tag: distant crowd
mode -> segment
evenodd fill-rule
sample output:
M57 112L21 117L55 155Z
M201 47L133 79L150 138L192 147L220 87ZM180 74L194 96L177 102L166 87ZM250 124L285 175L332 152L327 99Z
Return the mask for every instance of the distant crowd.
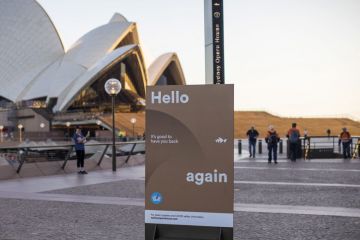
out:
M296 123L292 123L291 127L286 134L286 138L288 139L289 148L289 154L291 161L295 162L300 148L301 148L301 135ZM268 151L268 161L269 165L273 160L276 165L277 163L277 154L278 144L280 141L279 135L275 129L274 126L270 125L266 134L265 141L267 143ZM352 142L352 138L350 132L344 127L339 135L339 145L342 145L344 159L351 158L351 152L350 147ZM246 133L249 141L249 148L250 158L255 158L256 153L256 149L257 139L259 137L259 133L253 125ZM304 138L305 140L309 139L308 131L305 128L304 133ZM332 131L329 128L326 132L329 138Z

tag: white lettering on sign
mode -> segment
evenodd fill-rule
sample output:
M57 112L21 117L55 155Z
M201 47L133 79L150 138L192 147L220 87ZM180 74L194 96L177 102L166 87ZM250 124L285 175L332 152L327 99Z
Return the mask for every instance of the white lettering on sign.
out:
M157 92L151 92L151 103L153 104L157 103L158 104L177 104L181 103L184 104L188 102L189 100L189 96L186 94L182 94L178 91L171 91L170 94L162 94L161 90Z
M192 182L199 186L204 184L205 183L227 183L228 179L227 174L225 173L217 173L219 172L215 169L212 173L196 173L190 172L186 174L186 178L187 182Z

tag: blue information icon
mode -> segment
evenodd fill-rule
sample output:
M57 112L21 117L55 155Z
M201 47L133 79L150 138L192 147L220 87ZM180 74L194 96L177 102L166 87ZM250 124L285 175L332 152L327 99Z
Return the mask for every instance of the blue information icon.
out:
M152 203L155 204L160 204L163 200L163 199L162 195L158 192L154 192L153 194L152 192L151 199Z

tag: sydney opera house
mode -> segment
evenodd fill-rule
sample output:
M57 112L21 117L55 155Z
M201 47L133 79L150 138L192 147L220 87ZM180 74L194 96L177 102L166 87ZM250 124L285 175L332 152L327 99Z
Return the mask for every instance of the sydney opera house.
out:
M15 129L21 123L26 131L49 131L49 129L61 129L70 124L86 124L90 126L96 122L106 122L107 113L111 110L111 99L104 90L104 84L107 79L112 78L120 79L123 89L117 97L116 102L116 111L120 113L139 114L144 109L146 89L146 85L162 85L185 84L185 78L178 58L175 53L166 53L160 56L147 67L139 41L139 37L136 23L130 22L122 15L115 13L107 23L92 30L84 35L65 51L64 47L56 27L40 4L34 0L13 0L0 2L0 120L5 129ZM121 72L121 65L125 67L125 72ZM39 122L45 122L40 129Z

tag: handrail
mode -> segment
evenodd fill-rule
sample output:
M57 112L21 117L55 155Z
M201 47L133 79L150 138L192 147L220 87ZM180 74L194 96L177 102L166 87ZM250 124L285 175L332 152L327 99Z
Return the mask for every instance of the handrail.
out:
M0 147L0 150L7 150L22 149L27 148L31 149L38 148L62 148L67 147L74 146L73 142L68 144L50 145L32 146L31 145L27 146L14 146ZM115 145L125 145L132 144L137 143L135 144L145 143L145 141L130 141L128 142L116 142ZM108 144L112 145L112 142L103 142L99 143L94 143L86 144L85 147L89 146L93 146L110 145Z
M19 174L25 162L25 158L29 151L32 151L40 149L46 150L67 149L68 149L68 151L65 157L64 162L60 168L65 169L67 163L70 158L71 154L75 148L75 144L71 143L71 144L50 145L42 146L16 146L4 147L0 147L0 151L3 150L17 150L18 152L19 157L18 159L19 165L16 171ZM116 146L133 145L128 153L126 158L125 163L128 163L129 159L133 155L135 148L138 144L145 144L145 141L131 141L129 142L116 142L115 144ZM105 147L97 164L99 167L108 149L108 148L114 143L110 142L103 143L105 142L101 143L92 143L84 145L87 147L96 146L105 146Z

